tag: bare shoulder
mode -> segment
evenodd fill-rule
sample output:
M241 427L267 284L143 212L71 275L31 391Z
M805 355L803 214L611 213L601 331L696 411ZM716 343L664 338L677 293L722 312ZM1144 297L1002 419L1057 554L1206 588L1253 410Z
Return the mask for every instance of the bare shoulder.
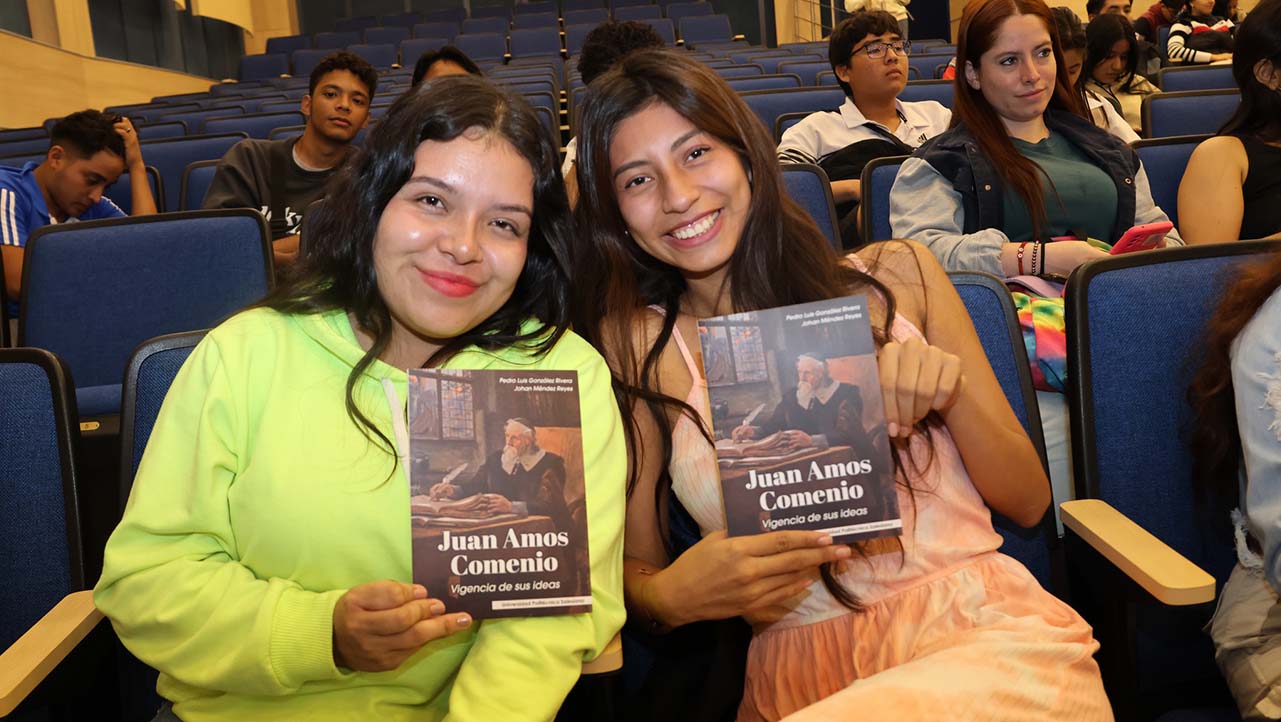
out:
M939 284L949 284L946 274L932 253L924 245L912 240L895 240L870 244L861 249L855 254L873 276L887 287L894 296L897 312L919 328L927 307Z
M621 328L617 319L606 318L602 324L601 337L604 345L603 354L615 375L624 378L638 378L646 360L659 342L665 321L663 314L650 308L644 308L633 314L626 328ZM659 353L656 379L661 386L669 386L672 380L688 377L684 362L669 335Z
M1248 165L1248 161L1244 146L1239 139L1233 136L1214 136L1200 143L1195 149L1189 159L1189 167L1193 167L1203 164L1207 167L1229 167L1241 170L1244 177L1244 171Z

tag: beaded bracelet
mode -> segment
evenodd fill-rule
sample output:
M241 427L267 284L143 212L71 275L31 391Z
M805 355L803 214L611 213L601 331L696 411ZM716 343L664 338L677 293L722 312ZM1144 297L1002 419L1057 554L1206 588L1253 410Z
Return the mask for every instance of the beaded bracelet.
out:
M1037 273L1038 243L1034 242L1032 244L1030 263L1030 273L1035 276Z

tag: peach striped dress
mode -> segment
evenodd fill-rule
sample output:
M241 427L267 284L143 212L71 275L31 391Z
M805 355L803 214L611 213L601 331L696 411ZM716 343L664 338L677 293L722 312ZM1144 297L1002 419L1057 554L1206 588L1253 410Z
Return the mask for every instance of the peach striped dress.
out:
M994 531L988 509L971 482L951 437L943 430L934 434L934 460L913 480L914 499L899 485L899 502L904 514L903 553L896 549L844 564L837 577L866 607L856 614L834 600L819 580L788 603L792 610L781 620L756 632L750 647L740 722L786 719L790 722L869 720L1093 721L1114 719L1093 656L1098 647L1089 625L1070 607L1043 589L1020 562L997 552L1002 538ZM669 470L676 494L706 534L726 527L713 450L691 420L683 416L674 429L674 454ZM709 419L707 389L687 345L676 330L674 337L695 381L687 402ZM900 341L921 332L900 316L893 322L892 335ZM929 450L926 440L918 434L910 439L911 454L924 465Z

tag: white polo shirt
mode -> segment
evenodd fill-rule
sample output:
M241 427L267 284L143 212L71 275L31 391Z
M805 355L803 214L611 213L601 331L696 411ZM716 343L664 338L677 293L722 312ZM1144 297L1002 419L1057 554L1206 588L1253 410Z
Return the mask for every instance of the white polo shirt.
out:
M884 139L884 134L889 133L913 148L948 129L952 111L936 101L903 102L895 100L900 122L898 128L892 132L884 125L867 119L848 96L837 111L821 111L810 114L784 133L777 150L779 162L794 163L817 163L827 156L860 141Z

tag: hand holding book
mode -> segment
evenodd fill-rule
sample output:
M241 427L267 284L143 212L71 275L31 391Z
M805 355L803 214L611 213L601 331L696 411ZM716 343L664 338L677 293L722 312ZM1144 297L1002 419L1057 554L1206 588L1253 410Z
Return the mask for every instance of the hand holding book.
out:
M333 613L333 652L335 665L356 671L379 672L395 670L425 644L467 628L472 620L468 614L445 614L445 604L439 600L427 598L427 589L420 585L384 580L364 584L351 588L338 600Z

